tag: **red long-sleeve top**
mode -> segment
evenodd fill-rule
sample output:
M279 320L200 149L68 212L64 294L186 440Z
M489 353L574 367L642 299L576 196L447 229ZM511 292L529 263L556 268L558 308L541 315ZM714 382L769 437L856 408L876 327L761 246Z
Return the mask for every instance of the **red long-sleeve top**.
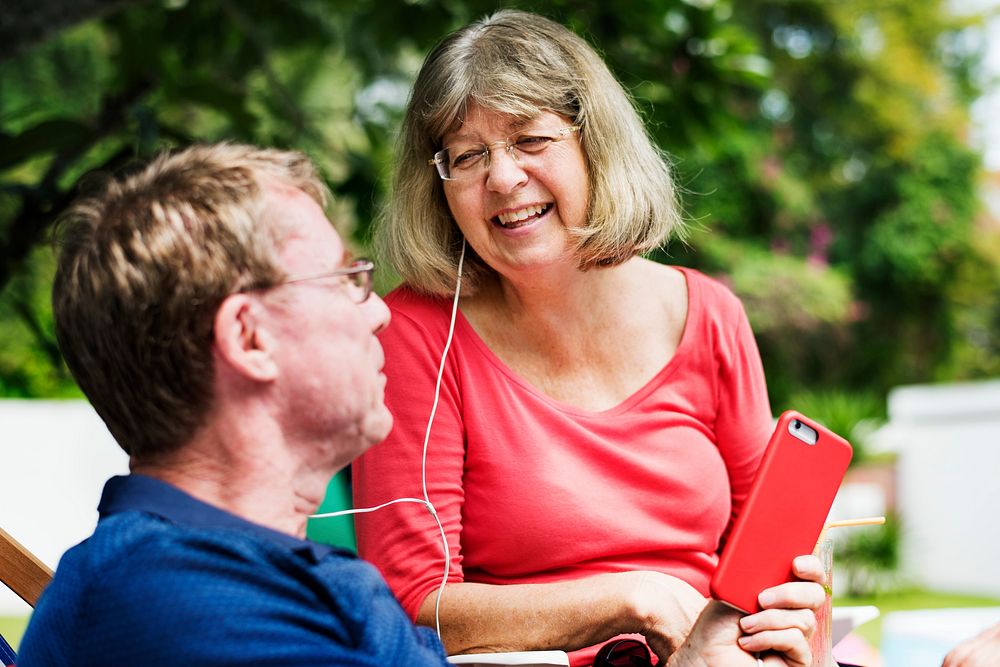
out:
M649 382L616 407L595 413L550 398L518 376L491 351L459 312L452 347L445 364L440 400L427 452L428 493L446 529L451 556L450 581L496 584L552 582L608 572L658 570L683 579L706 595L722 539L746 496L771 430L771 416L759 353L741 303L724 285L695 271L682 268L689 288L688 317L675 355ZM370 450L354 466L354 507L373 506L398 497L421 497L421 455L441 356L450 322L450 300L428 298L403 287L387 296L393 321L380 338L386 354L386 400L396 422L388 439ZM399 504L356 518L359 552L378 567L410 616L415 618L423 599L441 584L444 562L439 532L427 510L415 504Z

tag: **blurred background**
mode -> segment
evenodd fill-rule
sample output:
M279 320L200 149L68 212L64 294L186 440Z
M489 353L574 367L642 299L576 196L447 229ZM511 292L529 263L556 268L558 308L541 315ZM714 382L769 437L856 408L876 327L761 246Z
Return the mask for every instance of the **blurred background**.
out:
M66 455L77 416L31 417L40 400L81 398L56 346L49 303L53 266L49 227L89 171L117 169L167 147L224 139L304 150L319 163L335 196L332 214L362 252L385 195L395 130L421 57L445 33L505 5L536 11L568 25L592 43L632 94L656 141L672 156L689 227L687 236L655 254L661 261L693 266L727 282L745 302L764 360L775 415L792 406L850 438L857 448L849 492L834 510L844 515L888 513L887 528L853 530L839 539L840 600L878 604L883 612L904 608L1000 606L1000 537L991 514L1000 509L994 478L1000 470L1000 97L1000 49L993 2L926 0L671 0L508 2L477 0L3 0L0 15L0 375L3 512L0 524L54 565L61 551L90 532L104 467L80 494L41 467L40 423L59 424L51 460L95 461L86 446ZM28 536L59 520L67 504L83 508L83 527L34 547ZM928 566L920 559L940 541L950 546ZM876 648L881 640L878 621L861 633ZM956 516L982 518L956 533ZM971 551L981 558L965 567L954 558ZM34 493L46 499L24 503L17 495ZM381 274L380 290L392 287L394 277ZM965 579L933 574L963 569ZM16 635L17 619L0 631Z

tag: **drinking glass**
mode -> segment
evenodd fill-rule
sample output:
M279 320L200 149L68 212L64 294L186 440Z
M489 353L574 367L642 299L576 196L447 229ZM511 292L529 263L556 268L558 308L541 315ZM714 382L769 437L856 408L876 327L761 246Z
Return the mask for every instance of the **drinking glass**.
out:
M833 541L829 538L823 538L816 545L814 553L820 561L825 572L825 598L822 604L816 612L816 628L809 645L812 655L812 667L835 667L832 655L832 623L831 612Z

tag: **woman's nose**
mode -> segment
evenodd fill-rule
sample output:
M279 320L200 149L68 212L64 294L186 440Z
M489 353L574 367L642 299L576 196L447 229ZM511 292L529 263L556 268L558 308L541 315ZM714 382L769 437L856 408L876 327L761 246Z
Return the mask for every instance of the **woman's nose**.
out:
M487 166L488 173L487 180L487 186L492 190L499 192L509 192L525 182L527 178L527 174L522 164L516 159L514 151L504 144L494 145L489 146L490 154L489 162Z

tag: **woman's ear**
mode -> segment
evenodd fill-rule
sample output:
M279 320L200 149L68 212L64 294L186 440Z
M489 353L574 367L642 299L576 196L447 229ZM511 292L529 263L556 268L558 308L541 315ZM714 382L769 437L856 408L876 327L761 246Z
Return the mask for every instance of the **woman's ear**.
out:
M274 356L274 339L268 330L266 314L255 297L245 294L234 294L227 297L217 310L214 321L214 345L220 360L228 365L232 371L249 379L261 382L273 381L278 375L278 366Z

